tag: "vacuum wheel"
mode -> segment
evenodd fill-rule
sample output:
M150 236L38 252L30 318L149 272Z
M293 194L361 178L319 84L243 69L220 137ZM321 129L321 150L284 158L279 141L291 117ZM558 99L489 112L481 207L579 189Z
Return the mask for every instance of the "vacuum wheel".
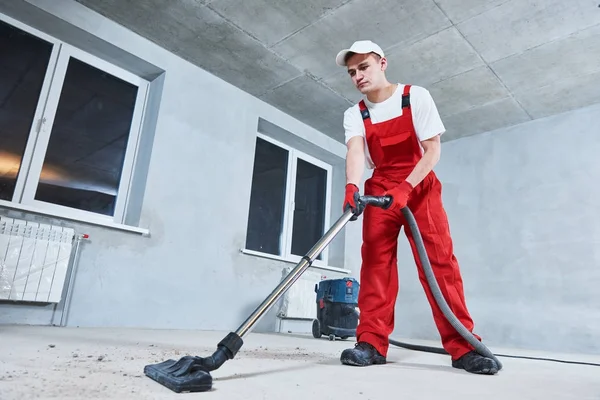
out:
M312 325L312 334L314 338L320 338L322 335L320 328L320 324L318 319L314 319Z

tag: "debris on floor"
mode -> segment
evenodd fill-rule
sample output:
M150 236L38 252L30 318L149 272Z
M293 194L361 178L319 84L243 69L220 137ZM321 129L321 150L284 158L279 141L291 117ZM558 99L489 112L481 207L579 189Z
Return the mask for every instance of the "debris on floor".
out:
M306 399L317 394L320 400L351 398L389 400L389 391L396 393L401 387L402 398L435 399L457 399L472 398L503 399L516 398L523 400L543 398L588 400L600 398L600 368L596 367L517 359L502 359L505 368L496 376L477 376L451 368L449 359L443 355L390 348L389 364L363 368L342 366L338 356L343 349L354 345L354 338L336 341L314 338L310 335L249 333L244 339L244 345L234 360L227 361L221 368L213 372L213 389L209 395L211 399ZM142 371L145 365L188 355L211 355L225 333L219 332L65 328L20 326L3 326L0 354L0 396L1 400L46 399L182 399L182 395L173 392L145 376ZM600 362L600 356L588 356L587 361ZM494 349L505 354L515 354L514 350ZM586 358L572 355L568 359ZM456 393L454 398L447 393Z

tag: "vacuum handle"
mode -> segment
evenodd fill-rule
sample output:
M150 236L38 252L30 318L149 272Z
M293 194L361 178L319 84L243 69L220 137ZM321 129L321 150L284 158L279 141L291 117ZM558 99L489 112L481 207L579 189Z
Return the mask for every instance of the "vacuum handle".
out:
M359 197L359 202L364 203L362 204L369 205L379 207L384 209L389 207L391 203L392 199L391 196L377 196L365 195Z

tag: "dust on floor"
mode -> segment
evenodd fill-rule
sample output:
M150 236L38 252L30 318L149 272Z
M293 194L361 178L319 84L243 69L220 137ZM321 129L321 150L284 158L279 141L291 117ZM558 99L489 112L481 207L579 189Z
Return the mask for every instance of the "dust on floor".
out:
M188 355L210 356L226 332L173 331L129 329L99 329L11 326L0 326L0 400L53 399L179 399L183 398L220 399L306 399L315 395L319 400L330 399L388 400L395 398L427 400L432 399L559 399L600 400L600 367L506 358L501 358L505 368L496 376L479 376L451 368L448 356L413 351L391 347L388 364L363 368L343 366L339 362L339 354L344 348L353 346L353 339L330 342L327 338L315 339L310 336L251 333L244 337L245 343L237 357L213 372L213 387L210 392L176 394L142 374L145 365ZM542 355L600 363L600 356ZM514 350L492 349L505 354L515 354Z

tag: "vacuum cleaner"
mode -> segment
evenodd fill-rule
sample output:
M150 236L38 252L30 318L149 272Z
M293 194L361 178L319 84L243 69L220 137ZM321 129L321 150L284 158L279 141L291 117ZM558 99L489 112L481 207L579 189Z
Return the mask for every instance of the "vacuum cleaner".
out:
M348 222L356 219L354 210L348 209L331 227L321 239L308 251L291 271L238 328L235 332L230 332L218 343L216 351L210 357L185 356L177 360L170 359L156 364L149 364L144 367L144 374L151 379L177 393L186 392L204 392L212 389L213 380L210 372L219 368L227 361L234 358L243 345L243 338L260 319L312 264L319 255L329 244ZM494 359L501 370L502 364L493 353L470 332L461 323L452 312L445 300L435 278L415 219L409 208L405 207L401 210L413 234L418 251L428 283L431 288L437 303L450 323L464 339L470 343L479 354ZM358 202L365 207L372 206L383 208L388 208L391 203L391 196L375 196L363 195L358 198ZM391 344L405 346L402 342L390 341ZM424 347L414 346L422 351Z
M358 302L359 282L352 277L342 277L344 278L322 280L317 284L315 284L316 302L316 317L313 321L312 326L312 334L314 338L320 338L325 334L332 342L337 336L343 340L356 335L356 328L359 321Z

